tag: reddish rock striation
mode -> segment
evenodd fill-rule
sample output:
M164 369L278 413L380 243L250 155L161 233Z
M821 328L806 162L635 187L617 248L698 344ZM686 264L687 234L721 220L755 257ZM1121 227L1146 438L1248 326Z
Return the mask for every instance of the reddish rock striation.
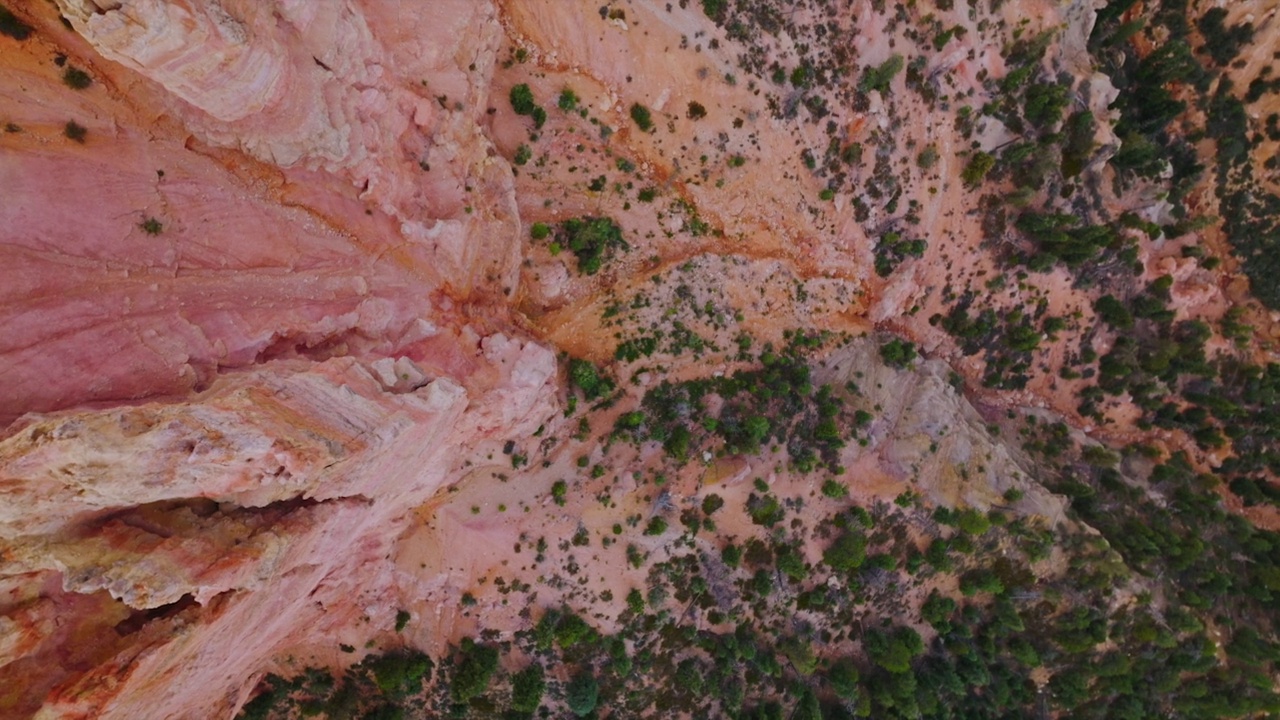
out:
M0 446L0 679L0 716L158 718L224 713L244 702L249 674L283 650L393 610L384 596L394 577L385 559L416 508L462 475L458 451L493 438L530 434L553 413L556 365L549 349L514 336L498 299L514 291L520 246L511 172L481 132L500 29L487 3L115 2L68 0L57 5L72 31L42 2L14 7L36 32L24 42L0 36L0 92L11 131L0 136L0 175L4 180L0 362L0 422L10 425ZM84 91L65 86L55 55L94 79ZM80 142L63 134L69 119L88 130Z

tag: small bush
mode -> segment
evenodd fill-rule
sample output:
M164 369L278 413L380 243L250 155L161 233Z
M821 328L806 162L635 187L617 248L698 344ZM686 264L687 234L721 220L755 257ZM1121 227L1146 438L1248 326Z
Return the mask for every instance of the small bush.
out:
M880 355L883 361L892 366L903 368L907 367L917 358L917 352L913 343L896 338L880 346Z
M1068 90L1067 86L1054 83L1034 83L1027 88L1025 98L1024 115L1028 121L1039 127L1049 127L1060 120L1062 111L1068 104Z
M607 395L613 391L615 387L613 380L603 374L589 361L574 358L569 361L569 377L572 384L581 390L588 401Z
M865 561L867 540L861 533L851 533L842 536L823 552L823 562L837 572L848 572L860 568Z
M561 92L558 98L557 105L562 111L571 111L577 108L579 102L579 98L573 90L565 87Z
M569 710L579 717L584 717L591 714L595 709L598 702L599 686L594 676L584 671L574 676L565 688L565 700Z
M868 630L864 636L863 643L869 657L873 662L891 673L899 674L909 672L912 658L923 653L924 649L923 641L916 631L908 626L901 626L889 633L877 628Z
M65 68L62 78L65 85L73 89L82 90L91 86L92 82L92 78L88 73L73 66L69 65Z
M651 114L648 108L638 103L634 103L630 109L630 115L633 120L642 131L648 132L654 127Z
M573 385L582 390L582 395L588 400L593 400L597 397L603 397L609 393L613 392L614 385L613 380L606 375L602 375L589 361L577 359L577 356L568 362L568 375Z
M724 501L722 497L717 494L710 494L704 498L701 507L704 514L711 515L724 506Z
M434 667L433 661L426 655L413 651L401 651L381 656L374 656L364 661L363 665L372 671L376 685L384 693L393 697L403 697L414 693L421 689L422 682L430 678Z
M991 527L991 523L985 515L976 509L968 508L955 513L955 525L960 531L973 536L980 536L986 533Z
M936 163L939 157L936 145L930 144L918 154L917 159L918 166L923 169L931 169Z
M904 67L904 60L901 55L895 54L880 65L866 68L858 86L860 91L867 92L874 90L883 93L887 92L891 81Z
M1133 316L1124 304L1113 296L1109 294L1101 297L1094 303L1094 310L1102 320L1112 327L1119 329L1131 328L1135 322Z
M461 645L461 656L457 664L450 689L450 693L455 703L466 703L480 695L486 690L498 664L499 654L496 648L485 645L476 644L471 638L465 638Z
M584 217L566 220L561 224L558 239L563 245L573 252L577 258L579 272L586 275L594 275L613 254L618 248L629 251L630 247L623 238L621 228L610 219L605 217Z
M848 496L848 489L842 484L830 478L823 482L821 489L822 494L828 498L839 499Z
M728 6L728 0L701 0L703 10L708 17L714 20L719 21L723 19Z
M962 172L962 180L968 188L975 188L982 183L988 173L995 165L996 157L984 152L976 152Z
M32 32L32 28L18 18L9 10L5 6L0 6L0 33L16 40L22 41L28 38Z
M642 533L647 536L655 536L663 534L668 528L668 524L665 519L660 516L653 516Z
M160 234L163 230L163 224L157 219L153 217L149 217L140 223L138 227L148 234L153 236Z
M747 504L748 512L754 524L771 527L782 521L785 516L785 510L774 495L757 496L753 493L749 497Z
M526 713L534 713L540 705L546 686L543 668L536 662L512 676L512 691L511 706L513 710Z
M860 692L859 683L859 673L856 665L850 659L841 659L835 663L827 673L826 678L836 696L842 700L849 702L856 700Z
M517 114L527 116L533 115L535 109L538 107L535 101L530 87L526 84L522 83L513 87L510 91L509 98L513 109Z
M64 135L69 139L79 143L84 144L87 136L87 129L74 121L68 121L64 127Z

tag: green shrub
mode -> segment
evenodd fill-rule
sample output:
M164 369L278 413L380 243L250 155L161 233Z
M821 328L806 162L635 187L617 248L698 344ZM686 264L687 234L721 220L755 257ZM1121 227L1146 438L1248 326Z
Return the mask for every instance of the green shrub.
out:
M955 522L956 526L960 531L973 536L981 536L987 532L991 526L991 522L984 514L977 510L972 508L967 508L956 513L955 518Z
M569 378L572 384L583 392L585 399L592 400L607 395L613 391L615 387L613 380L600 373L596 366L588 361L572 357L569 362Z
M837 572L848 572L860 568L866 559L867 538L860 533L854 532L848 532L841 536L824 551L823 556L824 563Z
M778 571L792 580L801 581L807 577L808 571L798 550L788 545L784 545L777 548L775 552L775 566Z
M887 92L891 81L904 67L904 58L900 55L894 54L882 64L864 69L863 75L860 80L858 88L864 92L875 90L881 93Z
M535 101L529 85L523 83L512 87L509 94L509 98L512 108L518 115L531 116L538 107Z
M920 168L925 169L931 169L936 163L939 158L939 154L936 145L930 144L917 155L917 163Z
M582 671L575 675L565 688L565 701L570 711L580 718L591 714L595 709L598 702L599 686L595 677L589 671Z
M924 645L922 639L916 631L908 626L901 626L889 632L874 628L866 632L863 638L863 644L869 658L873 662L891 673L899 674L909 672L912 658L924 652Z
M707 515L711 515L724 506L724 501L722 497L714 493L706 496L701 505L703 513Z
M376 685L383 693L398 698L413 694L420 690L424 680L430 679L434 664L428 656L416 651L403 650L380 656L372 656L361 664L372 672Z
M729 0L701 0L702 7L706 15L710 18L718 22L724 18L728 5Z
M9 10L5 6L0 6L0 33L16 40L22 41L28 38L32 32L32 28L18 18Z
M570 219L561 223L557 236L559 242L575 254L578 261L579 272L586 275L595 275L606 261L610 259L618 249L629 250L630 246L623 238L621 228L608 217L584 217Z
M1004 592L1004 585L998 575L992 571L984 568L979 568L964 573L960 579L960 590L966 596L971 596L980 592L986 592L1000 594Z
M84 71L68 64L65 69L62 77L64 84L73 89L80 90L86 89L92 85L92 77Z
M579 99L575 92L569 88L564 88L561 92L558 98L557 105L560 109L567 112L576 109L579 103Z
M1228 66L1239 53L1242 47L1252 41L1254 29L1250 23L1242 23L1229 28L1224 24L1229 11L1221 7L1214 7L1205 12L1199 21L1198 26L1205 38L1205 49L1216 64L1220 66Z
M630 116L640 129L645 132L649 132L653 127L653 123L651 114L648 108L638 103L634 103L630 109Z
M581 643L594 643L596 636L596 632L588 623L575 613L565 612L560 616L556 625L555 636L557 644L563 649L573 648Z
M1094 304L1094 310L1103 321L1117 329L1127 329L1133 327L1134 319L1126 306L1112 295L1108 294L1099 298Z
M461 644L460 653L450 688L451 697L455 703L466 703L482 694L487 688L494 673L497 669L499 654L496 648L475 643L472 638L464 638Z
M540 705L546 687L544 670L541 665L535 662L512 676L512 687L511 706L513 710L526 713L535 713Z
M827 673L826 678L836 696L846 702L853 702L858 696L860 675L856 665L849 659L841 659L834 663Z
M732 569L736 569L740 564L742 556L742 549L735 545L729 544L724 547L721 552L721 558L725 565Z
M1057 83L1034 83L1026 89L1024 109L1024 115L1028 121L1039 127L1048 127L1060 121L1062 111L1068 103L1068 87Z
M917 357L917 352L913 343L896 338L881 345L879 350L882 360L889 365L902 368L908 367Z
M68 121L64 127L64 135L69 139L82 144L85 143L87 135L87 129L74 121Z
M962 179L966 186L972 189L980 185L990 170L994 167L996 160L994 156L984 152L979 151L972 156L962 173Z
M785 511L774 495L757 496L753 493L748 497L747 508L753 523L767 527L771 527L781 521L785 515Z

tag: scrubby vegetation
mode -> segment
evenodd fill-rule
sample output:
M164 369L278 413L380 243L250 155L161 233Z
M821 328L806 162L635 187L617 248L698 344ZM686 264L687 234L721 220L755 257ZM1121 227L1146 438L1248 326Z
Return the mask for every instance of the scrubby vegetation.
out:
M85 143L87 137L88 131L85 127L72 120L65 123L63 131L64 136L73 141L81 144Z
M560 224L556 237L561 246L570 250L577 257L579 272L588 275L594 275L619 250L627 250L631 248L623 238L621 228L608 218L598 217L586 217L567 220Z
M630 109L630 115L632 119L641 130L647 132L653 128L653 122L651 113L647 107L638 103L634 103Z
M842 428L851 424L840 395L830 386L813 387L805 358L809 350L825 342L821 337L795 333L782 351L766 346L758 358L759 369L741 370L727 377L699 379L676 383L665 381L644 395L640 415L618 428L618 435L640 442L653 441L661 443L668 456L681 463L708 446L724 454L756 454L769 447L786 447L792 465L803 473L821 468L837 469L836 453L844 444ZM707 401L713 396L718 398L720 410L714 417L706 413Z
M524 83L512 87L509 93L509 100L513 110L516 114L529 117L534 120L535 128L541 128L547 120L546 110L536 103L531 88Z
M1074 718L1240 717L1280 710L1280 700L1269 683L1280 653L1267 628L1230 619L1270 617L1280 576L1280 535L1261 531L1226 512L1211 487L1177 456L1154 465L1146 483L1170 503L1163 507L1115 476L1099 453L1067 443L1047 466L1071 501L1072 513L1103 531L1102 537L1062 527L1054 530L971 508L858 507L845 501L823 516L793 515L767 493L752 501L762 529L739 550L729 544L720 559L675 540L668 558L650 565L647 590L633 589L620 615L617 635L602 634L578 612L565 606L536 610L530 628L502 641L467 640L437 663L413 653L372 654L337 681L314 670L287 681L270 677L241 717L266 719L298 707L305 712L424 712L466 717L528 717L540 709L585 716L602 706L614 717L653 717L698 712L719 716L930 718L1068 715ZM959 592L929 591L916 605L906 600L911 586L933 586L947 575L959 577ZM812 533L831 537L820 559L806 558L798 549ZM1067 554L1067 563L1046 563L1049 544ZM1115 607L1117 597L1143 587L1138 599ZM510 673L499 669L502 655L521 659ZM690 522L683 537L693 540L702 524ZM1215 633L1225 637L1223 653L1214 646Z
M32 28L17 17L6 7L0 5L0 33L6 36L19 41L26 40L33 32Z
M63 76L63 81L68 87L78 90L82 90L90 87L92 83L92 79L90 75L84 71L71 65L67 65L64 70Z

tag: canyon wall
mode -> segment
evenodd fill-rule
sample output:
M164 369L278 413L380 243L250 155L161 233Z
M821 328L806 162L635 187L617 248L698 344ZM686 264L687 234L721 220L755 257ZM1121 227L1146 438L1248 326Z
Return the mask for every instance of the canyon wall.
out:
M213 707L228 713L245 700L251 674L282 649L395 613L384 596L392 580L385 558L417 507L462 476L459 458L488 438L530 434L555 410L555 358L541 344L511 337L502 299L514 292L521 244L511 171L482 132L500 29L491 3L123 2L66 1L56 7L34 2L12 8L34 31L25 39L2 37L0 88L9 130L0 141L4 225L0 421L9 425L0 447L3 698L3 717L194 717ZM88 89L71 89L60 78L66 63L93 78ZM63 131L68 120L88 131L77 141Z

